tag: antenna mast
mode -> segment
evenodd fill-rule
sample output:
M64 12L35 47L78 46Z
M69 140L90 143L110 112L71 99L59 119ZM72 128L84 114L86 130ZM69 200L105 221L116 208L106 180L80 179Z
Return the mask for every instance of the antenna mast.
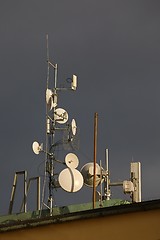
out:
M78 159L75 154L71 154L66 158L66 162L58 160L55 153L56 148L62 141L60 143L55 141L56 139L56 131L60 131L62 130L68 132L68 137L67 141L70 141L71 135L73 139L73 137L76 133L76 123L73 118L71 124L67 124L68 118L68 114L65 110L61 108L57 108L58 98L58 91L69 90L76 90L77 86L77 76L73 75L71 79L71 86L68 88L57 88L58 74L58 65L54 64L50 61L49 52L48 34L46 35L47 55L47 73L46 96L46 139L45 150L43 150L43 145L36 142L32 143L32 148L35 154L39 154L41 152L45 152L45 174L42 193L42 208L44 204L50 211L50 215L53 216L53 209L54 203L53 190L60 186L65 190L71 192L79 191L83 184L83 178L80 172L75 169L78 165ZM68 168L63 170L59 175L59 184L56 178L55 169L55 163L57 162L67 166ZM46 180L48 176L48 202L46 205L44 202L44 196ZM50 73L50 68L53 68L54 72L54 76L53 88L49 89ZM66 127L61 127L61 125L66 123ZM75 187L75 180L78 184ZM64 178L67 178L64 182ZM70 175L72 176L70 179Z

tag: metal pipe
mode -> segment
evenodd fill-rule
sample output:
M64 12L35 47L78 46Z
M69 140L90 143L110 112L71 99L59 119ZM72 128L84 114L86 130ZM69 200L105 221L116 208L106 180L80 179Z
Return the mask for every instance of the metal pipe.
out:
M106 153L105 157L106 167L106 174L104 188L104 193L107 200L110 200L110 196L109 181L109 151L107 148L106 150L105 154Z
M58 66L59 65L55 64L55 80L54 78L55 82L55 92L56 94L57 82L57 76L58 70Z
M12 189L10 201L9 209L8 214L11 214L12 212L14 200L15 193L17 184L17 175L15 172L14 179Z
M100 159L100 182L101 180L100 185L100 207L102 207L102 162Z
M26 214L27 210L27 171L24 171L24 211Z
M93 184L93 209L95 208L96 196L96 165L97 149L97 130L98 126L97 128L98 124L98 113L95 113L94 116L94 169Z
M40 210L40 177L37 177L37 210Z
M109 186L123 186L123 182L112 182L114 183L109 183Z
M16 172L14 178L12 189L10 201L9 212L7 213L11 214L12 212L14 200L16 188L17 186L17 176L19 175L23 175L24 177L23 176L24 181L23 186L24 184L24 190L23 194L24 202L23 209L24 207L24 212L27 212L27 171L18 171L20 172Z
M29 178L29 180L27 184L27 196L30 188L30 186L32 181L36 180L37 182L37 202L36 200L37 206L37 210L40 210L40 177L31 177L33 178ZM24 200L25 202L24 197L21 205L20 212L21 212L23 208L24 210Z

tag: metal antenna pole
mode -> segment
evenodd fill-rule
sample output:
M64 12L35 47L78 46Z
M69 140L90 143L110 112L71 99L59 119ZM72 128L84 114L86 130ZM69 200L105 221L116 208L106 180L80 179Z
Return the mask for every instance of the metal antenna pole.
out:
M55 84L55 91L56 91L57 85L57 80L58 70L58 66L59 65L55 64L55 80L54 78ZM55 93L56 93L56 92L55 92Z
M100 207L102 207L102 162L100 159L100 181L101 179L100 186Z
M55 150L56 134L56 130L64 130L64 128L57 128L57 123L59 123L55 115L56 114L57 100L57 92L61 90L76 90L77 84L77 76L73 74L73 77L70 88L59 88L57 87L58 75L58 65L51 62L49 58L49 49L48 38L48 34L46 35L47 55L47 74L46 95L46 142L45 146L46 148L44 152L46 153L45 158L45 174L43 183L42 196L42 206L44 205L48 207L49 210L50 208L50 215L54 214L53 213L53 204L54 200L53 195L53 191L56 187L54 183L55 172L54 171L55 165L55 161L57 162ZM49 181L48 192L48 205L44 204L45 192L46 182L47 176ZM50 72L50 68L51 66L54 70L53 83L53 88L49 89ZM65 116L59 116L60 118L64 117L64 121L66 119Z
M47 72L47 87L48 89L49 81L49 69L50 71L49 66L49 46L48 39L48 35L47 33L46 38L47 52L47 65L48 63Z
M54 199L53 198L53 193L52 195L53 188L52 184L54 175L54 152L50 157L50 171L49 175L50 173L49 180L49 192L50 208L50 214L52 217L52 211ZM51 133L50 150L51 148L54 144L55 134L55 127L56 123L54 118L55 106L53 109L53 119ZM54 67L54 94L58 93L57 92L56 87L57 89L57 80L58 70L58 66L57 64L53 65L52 64L50 65Z
M42 194L43 198L42 199L42 204L44 201L44 195L46 180L46 175L48 171L49 181L49 199L48 197L49 203L50 215L52 215L53 201L54 203L53 195L52 190L53 192L53 187L52 182L53 184L54 170L54 153L50 153L51 149L51 145L52 147L54 145L55 131L55 123L56 125L54 118L55 106L53 109L53 122L50 121L49 116L48 107L46 102L46 147L45 166L45 176L43 190ZM50 70L50 66L54 68L54 89L53 94L56 94L57 82L57 68L58 70L57 64L52 64L50 61L49 56L49 52L48 33L46 36L47 54L47 65L48 63L47 70L47 90L49 87ZM48 155L47 153L49 152L50 154Z
M94 169L93 184L93 209L95 208L96 196L96 165L97 149L97 136L98 120L98 113L95 113L94 118Z
M104 190L105 198L108 200L110 200L110 196L109 181L109 162L108 164L109 160L109 151L110 150L106 149L105 159L106 171L106 175L105 179Z
M54 199L53 198L53 186L52 186L54 174L54 160L55 156L54 155L54 151L49 157L49 193L50 209L50 215L51 217L53 213L52 212ZM52 124L50 135L51 136L47 136L50 137L50 142L49 151L51 151L51 147L54 145L55 133L55 127L56 123L54 118L55 106L53 109L53 122L49 124ZM57 64L55 64L54 67L54 94L56 94L57 80Z

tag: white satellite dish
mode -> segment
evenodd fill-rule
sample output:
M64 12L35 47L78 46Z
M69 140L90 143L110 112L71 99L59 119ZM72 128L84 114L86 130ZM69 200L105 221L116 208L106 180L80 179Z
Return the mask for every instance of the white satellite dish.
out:
M53 94L52 90L51 90L47 88L46 91L46 102L48 105Z
M93 162L89 163L88 163L83 166L81 170L82 175L84 179L84 184L89 187L93 187L94 171L94 166ZM96 163L96 186L97 186L105 179L101 179L101 170L100 166Z
M68 153L65 158L65 162L67 166L67 167L72 168L74 169L78 167L79 163L78 157L73 153Z
M84 180L83 182L83 177L81 173L76 169L72 168L67 168L63 170L62 170L59 175L58 180L60 185L65 191L70 192L76 192L80 190L82 188L83 184Z
M63 124L67 122L68 120L68 114L65 110L61 108L57 108L54 113L54 117L55 121L61 124Z
M77 127L75 119L72 119L71 126L72 134L75 135L76 135L77 129Z
M53 94L52 90L48 89L46 91L46 102L50 110L51 110L55 107L57 106L57 94Z
M38 155L40 152L41 151L43 150L42 143L41 146L38 142L34 141L36 142L33 142L32 147L33 152Z

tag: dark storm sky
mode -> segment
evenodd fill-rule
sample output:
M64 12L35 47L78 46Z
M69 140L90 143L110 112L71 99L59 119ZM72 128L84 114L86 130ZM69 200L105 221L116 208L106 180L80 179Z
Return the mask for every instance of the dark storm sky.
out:
M110 171L112 180L123 180L129 178L130 162L133 160L142 162L142 200L160 198L159 182L160 160L160 72L160 2L154 0L150 1L144 0L133 1L105 0L90 0L80 1L74 0L48 1L35 0L29 1L6 1L1 1L0 12L0 107L1 111L0 124L0 144L1 148L0 155L1 162L0 175L0 213L7 213L14 171L28 170L29 177L43 174L43 154L37 157L32 153L31 145L34 140L45 142L45 96L47 71L46 56L46 34L49 34L50 57L52 62L57 63L59 68L58 77L59 84L65 83L65 79L74 74L78 74L78 91L60 94L58 106L64 108L68 111L70 119L75 118L80 129L80 150L77 154L80 161L79 169L93 158L93 125L94 113L98 111L98 150L97 161L104 160L106 147L110 148ZM90 201L90 191L85 187L79 192L72 195L60 190L55 194L56 204L66 204L86 201ZM119 197L114 189L112 197ZM118 190L119 195L123 190ZM53 79L51 72L51 84Z

